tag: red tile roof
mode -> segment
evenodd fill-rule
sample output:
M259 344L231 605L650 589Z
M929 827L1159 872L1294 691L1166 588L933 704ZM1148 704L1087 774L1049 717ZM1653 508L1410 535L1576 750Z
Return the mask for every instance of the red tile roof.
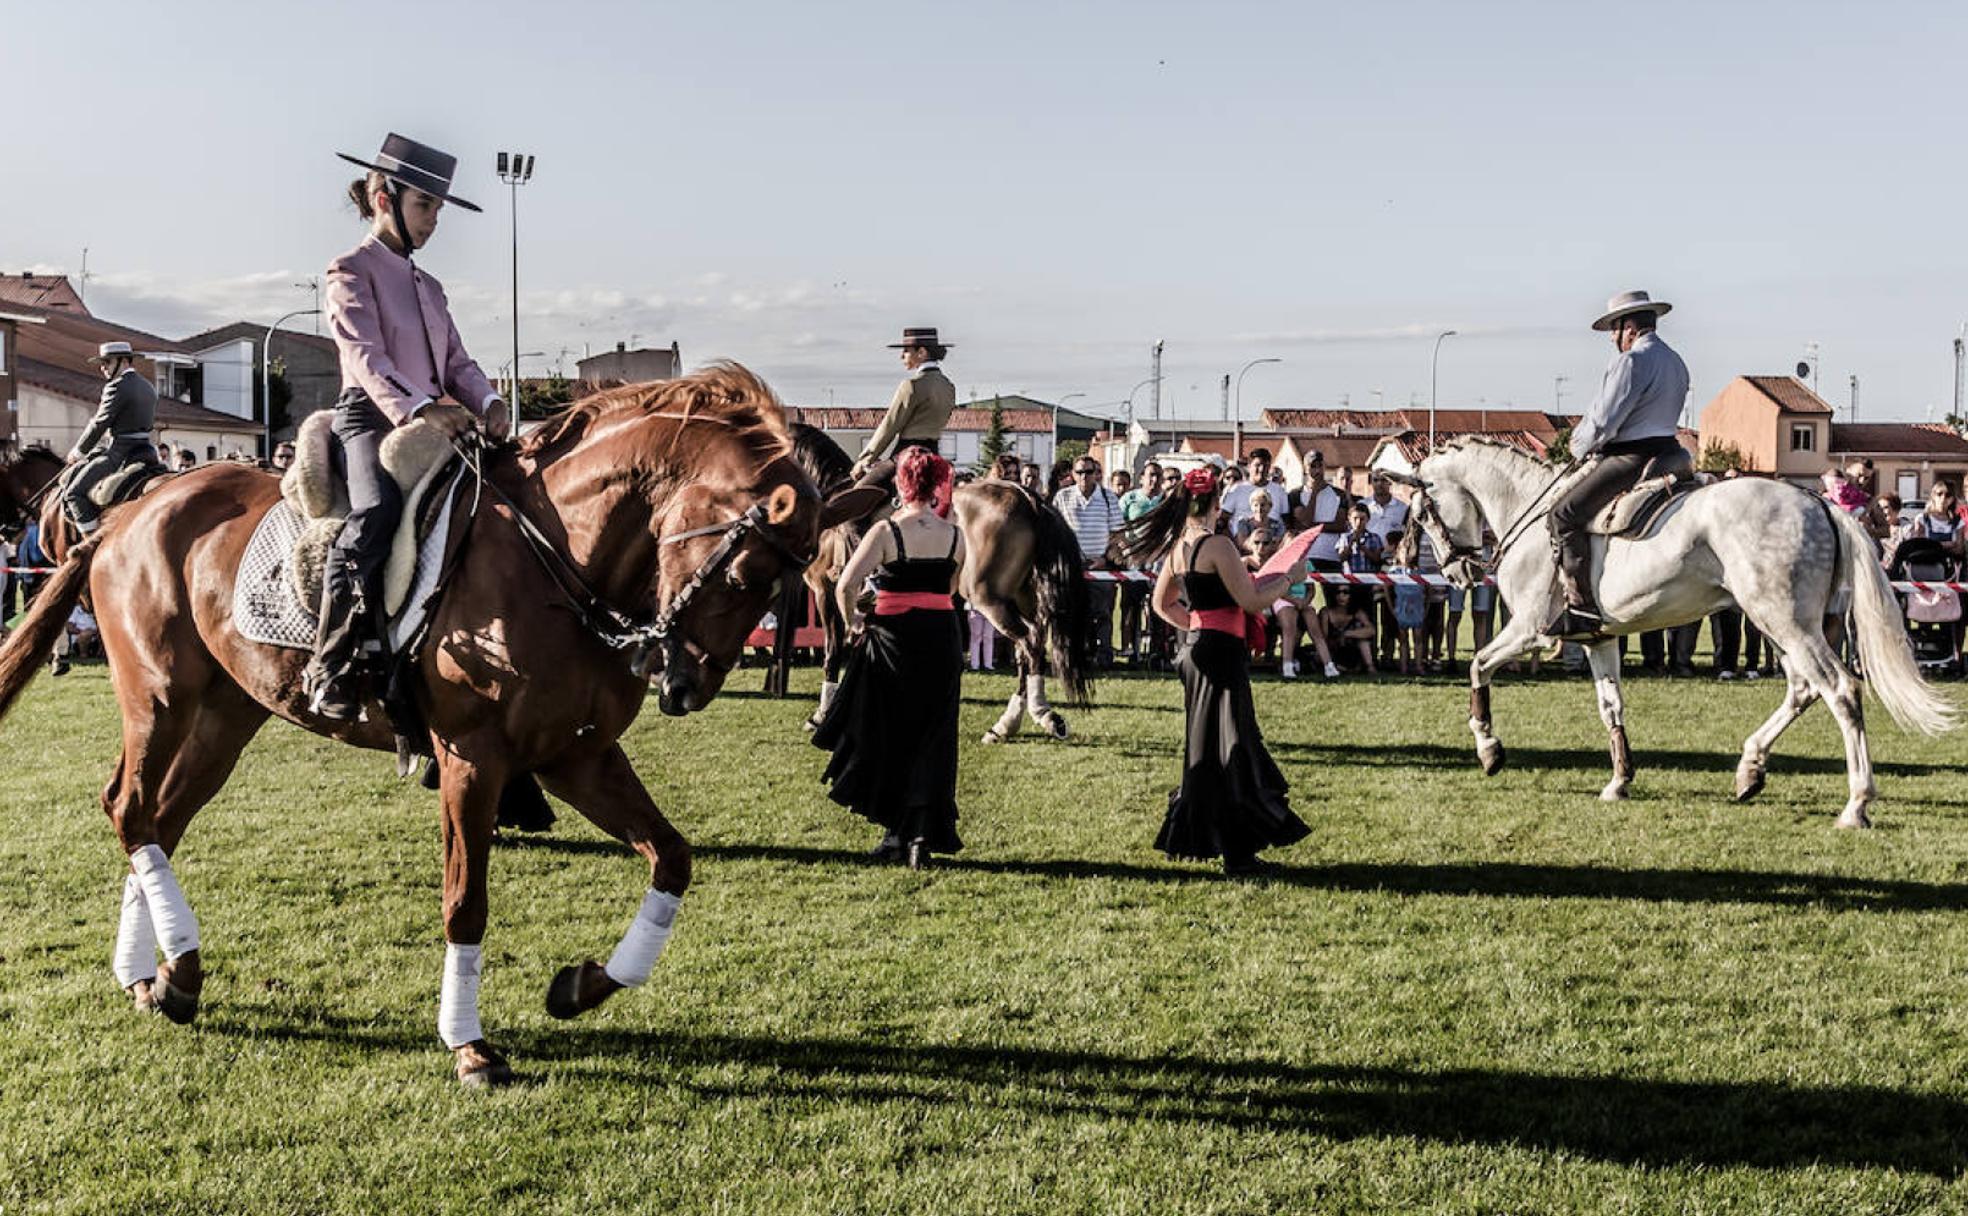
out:
M1804 414L1833 414L1833 408L1802 382L1793 377L1746 375L1741 378L1777 404L1783 411Z
M787 411L790 420L829 430L872 431L878 427L885 412L885 408L834 406L790 406ZM1004 409L1002 413L1006 431L1023 433L1051 433L1052 421L1050 411L1035 409ZM954 432L984 432L990 428L991 409L959 408L952 412L946 430Z
M1383 410L1321 409L1266 409L1262 415L1266 425L1280 431L1332 431L1337 429L1386 435L1412 430L1426 433L1430 424L1427 409L1398 408ZM1477 433L1497 433L1524 431L1550 436L1573 419L1541 411L1509 408L1475 408L1457 407L1437 409L1435 420L1436 432Z
M1270 408L1262 411L1260 416L1266 426L1279 431L1310 430L1330 430L1341 427L1353 430L1372 430L1391 433L1404 427L1397 411L1312 408Z
M1873 423L1863 424L1834 424L1831 428L1830 452L1840 454L1863 454L1880 453L1934 455L1956 458L1968 458L1968 440L1940 424Z

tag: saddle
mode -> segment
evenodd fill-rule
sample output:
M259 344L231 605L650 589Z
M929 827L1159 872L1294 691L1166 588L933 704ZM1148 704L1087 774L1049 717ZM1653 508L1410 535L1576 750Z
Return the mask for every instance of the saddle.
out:
M345 482L336 469L331 412L321 411L307 418L296 437L294 461L280 483L284 501L304 521L288 564L294 593L301 603L311 607L320 604L323 576L329 556L350 508ZM402 491L404 508L384 572L384 613L392 618L400 612L416 572L420 537L429 530L432 493L457 455L447 437L426 422L414 421L390 432L380 447L381 464Z
M1686 450L1678 446L1672 451L1653 458L1634 485L1612 500L1591 522L1586 530L1591 534L1615 538L1640 536L1649 531L1673 502L1701 487L1695 476L1693 460Z
M162 467L154 460L140 460L127 465L99 481L88 493L88 497L96 506L104 509L132 500L152 488L152 482L159 483L177 475Z

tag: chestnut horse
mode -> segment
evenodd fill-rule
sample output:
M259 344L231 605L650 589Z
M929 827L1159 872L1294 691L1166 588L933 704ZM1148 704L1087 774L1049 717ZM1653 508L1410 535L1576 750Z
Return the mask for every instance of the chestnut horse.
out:
M1066 719L1047 703L1044 688L1048 666L1072 702L1085 705L1088 691L1090 606L1077 539L1062 518L1023 489L1008 482L982 479L954 490L951 518L965 535L966 561L958 584L962 596L1014 644L1020 679L1003 715L984 736L984 743L1004 742L1027 714L1055 739L1067 737ZM838 578L860 539L859 518L888 500L882 493L843 515L844 522L823 535L818 556L805 575L825 625L826 645L821 705L807 725L812 729L824 713L846 652L847 629L834 598ZM850 496L871 493L851 490L851 461L825 431L795 422L793 455L829 502L848 506Z
M659 707L670 716L701 709L713 699L782 576L798 577L828 519L812 485L792 460L783 409L752 373L728 364L680 380L613 389L579 403L520 447L487 457L477 515L462 501L454 518L453 573L436 606L414 669L439 771L443 825L443 921L447 948L438 1023L461 1082L484 1085L511 1079L511 1070L477 1025L478 957L488 918L487 868L500 792L526 773L646 859L651 881L635 920L608 964L563 968L548 989L549 1012L569 1018L649 976L691 875L690 847L652 801L618 741L640 710L650 682L640 656L660 652ZM364 723L336 724L310 715L301 687L307 653L244 641L229 618L235 573L259 518L281 498L277 481L253 467L219 463L189 473L106 515L102 532L72 547L17 633L0 651L0 715L18 698L86 589L93 604L123 720L123 752L100 799L131 862L117 951L118 978L139 1002L183 1023L194 1016L203 979L196 924L168 860L194 814L221 788L249 741L271 714L356 747L391 748L394 735L373 702Z

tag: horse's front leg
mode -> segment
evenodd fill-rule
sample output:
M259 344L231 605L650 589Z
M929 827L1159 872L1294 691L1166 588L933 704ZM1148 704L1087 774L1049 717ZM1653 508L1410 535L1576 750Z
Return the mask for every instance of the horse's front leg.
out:
M650 882L633 920L606 964L590 961L561 969L548 989L547 1009L554 1017L567 1019L593 1008L618 990L646 983L668 941L681 899L691 880L691 855L687 842L659 811L618 743L601 752L564 760L539 771L547 789L567 801L598 826L642 855L650 866Z
M439 758L440 786L443 809L443 909L446 946L438 1015L440 1038L454 1054L457 1077L466 1086L492 1086L512 1081L514 1075L506 1060L487 1040L480 1023L479 1000L483 941L489 910L487 879L499 800L507 775L495 749L484 745L469 754L446 747Z
M1503 768L1505 761L1504 748L1493 727L1490 692L1493 675L1506 664L1528 650L1535 643L1535 627L1528 616L1514 616L1507 626L1472 658L1470 665L1470 727L1475 738L1478 759L1486 776L1493 776Z
M1632 756L1623 720L1623 699L1620 678L1620 659L1617 640L1605 640L1587 647L1589 665L1593 674L1599 714L1608 731L1613 776L1599 796L1605 801L1617 801L1625 798L1635 774Z

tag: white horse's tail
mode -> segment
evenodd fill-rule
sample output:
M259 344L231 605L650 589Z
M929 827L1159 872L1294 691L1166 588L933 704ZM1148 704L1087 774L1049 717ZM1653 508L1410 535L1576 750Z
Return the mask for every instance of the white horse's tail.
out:
M1911 651L1897 599L1876 556L1869 536L1849 513L1835 509L1828 511L1839 531L1843 576L1852 586L1856 635L1867 684L1901 728L1935 736L1959 725L1957 707L1922 677Z

